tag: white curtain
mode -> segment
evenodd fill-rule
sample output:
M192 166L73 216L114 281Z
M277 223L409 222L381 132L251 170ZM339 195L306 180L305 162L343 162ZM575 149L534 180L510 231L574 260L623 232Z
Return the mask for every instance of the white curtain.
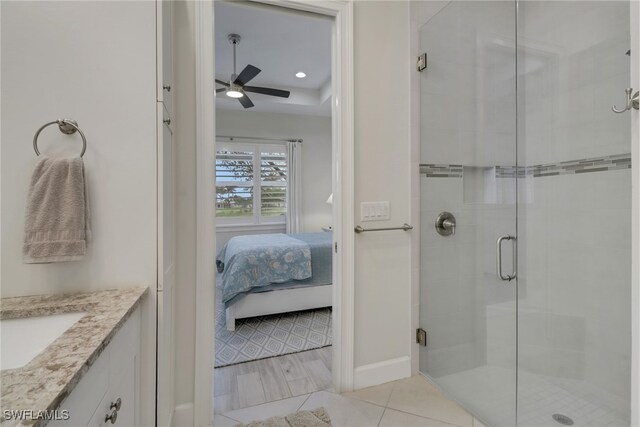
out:
M301 187L302 182L301 171L301 156L302 144L297 142L290 142L287 144L288 150L287 155L288 169L289 173L287 183L287 200L286 233L296 233L300 231Z

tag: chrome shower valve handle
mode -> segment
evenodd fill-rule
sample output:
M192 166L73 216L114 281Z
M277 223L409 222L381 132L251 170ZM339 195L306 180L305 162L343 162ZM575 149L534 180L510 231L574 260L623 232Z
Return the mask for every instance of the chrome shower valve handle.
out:
M452 213L444 211L440 213L436 219L435 226L437 233L443 236L455 235L456 223L456 219Z
M623 113L632 109L639 110L639 102L640 92L636 91L632 96L633 88L626 88L625 92L627 96L627 102L625 108L619 109L614 105L611 110L616 113Z

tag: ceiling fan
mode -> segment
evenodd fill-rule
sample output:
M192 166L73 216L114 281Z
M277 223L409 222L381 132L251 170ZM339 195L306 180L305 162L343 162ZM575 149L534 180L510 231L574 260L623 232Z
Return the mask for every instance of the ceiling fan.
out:
M247 86L246 84L260 73L260 69L250 64L245 67L238 76L236 73L236 47L239 43L241 38L238 34L229 34L228 39L233 47L233 74L228 82L216 79L215 82L226 87L217 89L215 93L225 92L228 97L237 99L245 109L253 107L254 105L245 92L250 92L279 97L286 98L290 97L290 92L282 90L270 88L253 86Z

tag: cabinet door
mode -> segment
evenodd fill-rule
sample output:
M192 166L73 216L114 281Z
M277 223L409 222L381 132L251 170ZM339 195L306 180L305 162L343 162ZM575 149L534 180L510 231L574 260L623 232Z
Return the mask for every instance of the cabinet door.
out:
M127 364L118 375L118 379L109 390L100 404L98 409L89 423L87 427L107 427L113 425L120 427L133 427L137 425L136 420L136 412L139 404L136 394L136 379L137 355L127 360ZM118 401L120 398L120 407L117 411L114 407ZM113 422L107 417L112 416L116 414Z
M107 359L109 387L99 403L98 407L90 421L87 425L92 427L103 426L136 426L140 424L139 418L140 394L140 368L139 364L140 344L140 324L141 318L140 309L136 309L107 347L108 353L101 355L101 359ZM108 418L115 410L118 412L114 423ZM113 408L119 398L121 403L119 409Z
M135 391L135 384L137 361L135 357L121 376L119 381L114 388L111 394L111 402L115 402L119 399L121 399L121 408L117 411L118 415L115 425L119 426L132 427L136 425L136 412L139 402L137 402Z

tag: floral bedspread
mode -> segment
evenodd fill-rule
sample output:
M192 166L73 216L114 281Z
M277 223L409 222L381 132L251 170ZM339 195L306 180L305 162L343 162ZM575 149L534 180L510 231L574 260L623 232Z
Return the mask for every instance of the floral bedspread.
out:
M309 279L312 275L311 258L311 249L306 242L289 236L285 234L272 234L237 236L228 241L217 256L216 263L218 271L222 273L223 297L225 303L237 295L258 287L295 280Z

